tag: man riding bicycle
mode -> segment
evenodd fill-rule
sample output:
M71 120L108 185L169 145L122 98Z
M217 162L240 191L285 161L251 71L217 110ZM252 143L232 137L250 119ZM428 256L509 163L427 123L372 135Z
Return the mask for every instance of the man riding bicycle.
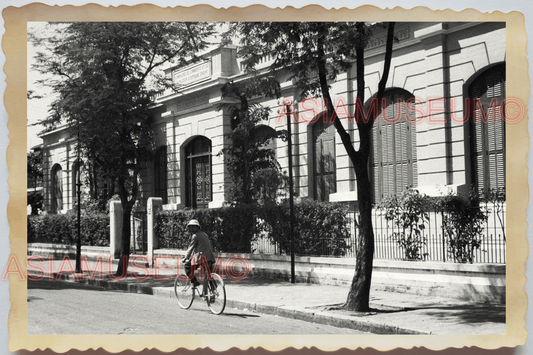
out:
M190 277L192 273L191 282L194 288L198 287L200 284L194 274L194 271L201 262L199 259L195 265L191 265L191 260L193 255L200 256L201 258L205 258L208 264L210 273L215 262L215 258L210 241L206 233L202 231L198 220L192 219L187 225L188 229L191 234L191 241L184 260L186 274Z

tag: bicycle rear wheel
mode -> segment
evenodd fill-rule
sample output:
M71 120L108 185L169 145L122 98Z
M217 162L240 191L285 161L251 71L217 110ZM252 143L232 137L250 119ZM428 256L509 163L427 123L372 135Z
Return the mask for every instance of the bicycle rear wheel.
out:
M208 292L206 299L207 304L213 314L219 315L224 311L226 303L226 296L224 283L221 277L217 274L213 273L212 276L213 279L209 281Z
M187 276L183 275L177 275L175 279L174 286L174 291L179 304L181 308L186 309L190 308L194 300L195 294L190 280Z

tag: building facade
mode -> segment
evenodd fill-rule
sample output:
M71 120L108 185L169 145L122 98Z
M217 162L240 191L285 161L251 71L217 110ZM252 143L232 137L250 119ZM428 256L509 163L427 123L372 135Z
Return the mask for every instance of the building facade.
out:
M411 186L428 195L466 191L473 185L482 193L492 189L505 187L505 126L501 103L505 98L506 23L431 23L396 23L395 33L396 37L383 111L379 111L373 130L370 169L375 202ZM227 45L202 55L203 60L185 67L169 67L165 73L183 88L178 92L164 92L154 99L153 106L155 147L152 162L144 164L141 180L142 191L137 208L143 211L148 197L162 197L165 209L196 208L218 208L230 201L230 177L219 152L230 143L225 135L231 131L230 114L219 106L224 102L220 88L230 80L238 84L248 79L237 56L237 45ZM271 108L271 117L258 128L265 130L286 130L287 118L284 104L289 101L295 105L292 113L293 170L295 194L300 198L337 202L355 203L358 199L355 175L346 151L333 125L329 122L321 99L299 98L299 91L290 80L281 80L282 99L254 98L253 101ZM43 135L44 209L51 213L61 213L73 207L78 162L73 139L64 127ZM360 143L353 117L357 104L357 78L354 66L329 83L334 105L356 148ZM376 33L369 42L365 54L365 106L372 105L383 70L386 33ZM287 143L278 139L273 144L276 158L285 172L288 168ZM273 58L265 57L257 67L258 71L267 70Z

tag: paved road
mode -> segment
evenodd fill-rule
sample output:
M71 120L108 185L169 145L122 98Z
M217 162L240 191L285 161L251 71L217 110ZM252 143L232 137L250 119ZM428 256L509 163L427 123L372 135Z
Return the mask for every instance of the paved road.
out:
M366 334L358 331L251 312L227 308L223 314L218 316L213 315L202 300L196 300L190 310L181 310L175 299L105 290L99 287L71 283L44 281L28 281L28 334L204 334Z

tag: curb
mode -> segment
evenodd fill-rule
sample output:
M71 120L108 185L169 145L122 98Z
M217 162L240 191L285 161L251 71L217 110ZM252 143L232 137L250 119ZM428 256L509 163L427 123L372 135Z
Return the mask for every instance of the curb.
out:
M321 311L315 311L289 308L227 299L226 306L235 309L252 311L257 313L273 315L286 318L290 318L318 324L327 325L384 335L388 334L397 335L428 335L432 333L424 332L384 324L361 321L348 316L333 316ZM68 274L62 273L59 279L54 272L54 280L57 281L77 283L101 287L110 290L124 291L130 293L144 294L167 298L174 298L172 287L168 286L154 286L144 285L137 283L124 282L102 279L89 279L77 280L74 274ZM42 273L29 272L29 275L36 274L32 276L43 276ZM43 279L49 278L50 274L46 274Z
M263 305L254 303L250 303L241 301L227 300L227 306L233 308L241 310L248 310L259 313L272 315L300 320L308 322L345 328L377 334L386 335L428 335L432 333L416 331L415 330L382 324L356 320L348 316L332 316L324 312L317 311L317 312L267 305Z

